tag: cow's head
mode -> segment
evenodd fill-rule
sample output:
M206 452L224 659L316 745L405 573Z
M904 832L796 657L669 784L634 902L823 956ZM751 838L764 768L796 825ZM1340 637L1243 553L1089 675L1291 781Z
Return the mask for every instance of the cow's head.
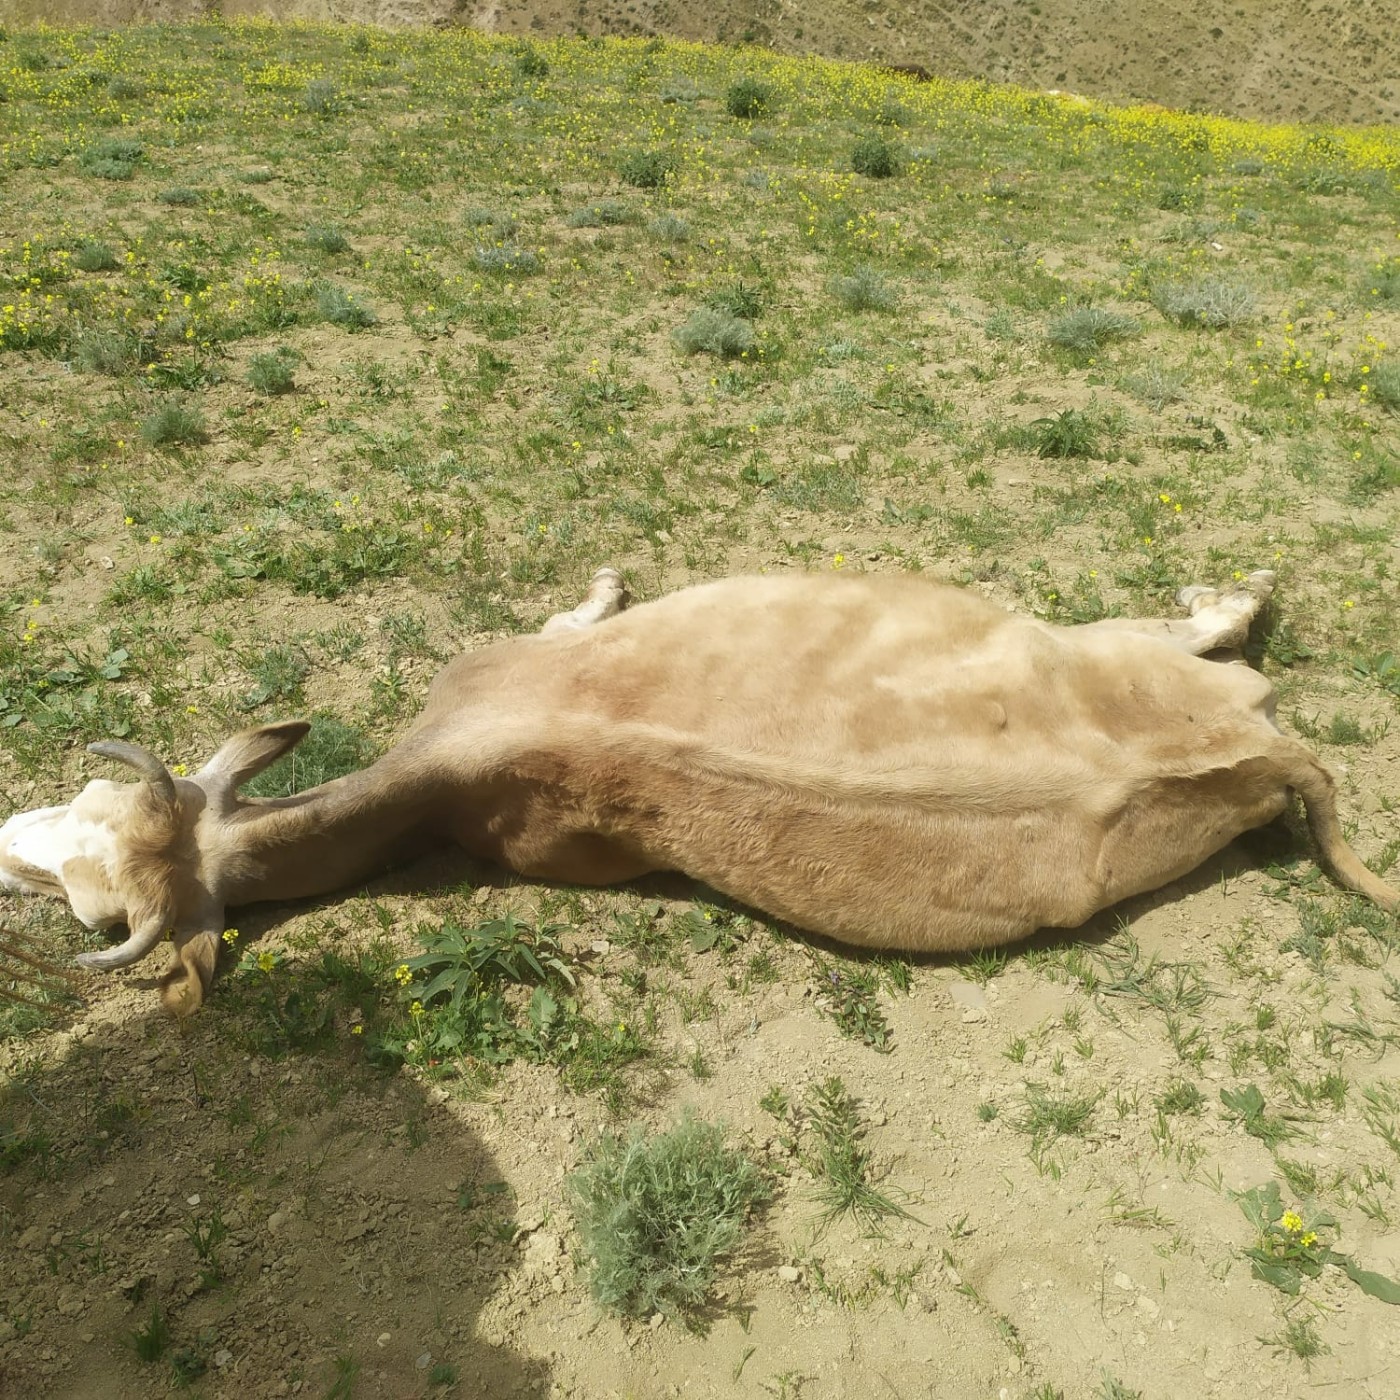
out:
M310 727L299 721L247 730L226 742L203 768L190 778L174 777L158 757L133 744L113 740L89 745L90 751L126 763L141 776L136 784L94 779L68 804L13 815L0 828L0 887L23 893L66 897L75 915L90 929L104 929L124 924L129 933L121 945L77 956L83 967L105 970L130 965L145 956L168 934L177 955L161 980L161 1001L176 1016L197 1011L211 982L224 923L224 886L237 848L229 838L238 787L295 745Z

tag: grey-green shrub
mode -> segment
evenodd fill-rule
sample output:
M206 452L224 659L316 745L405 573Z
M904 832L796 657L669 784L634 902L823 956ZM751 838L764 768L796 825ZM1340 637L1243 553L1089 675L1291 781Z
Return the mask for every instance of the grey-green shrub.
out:
M641 150L632 152L623 157L618 167L621 178L627 183L639 188L649 189L663 187L675 173L677 166L675 158L669 153L661 150Z
M707 306L697 309L673 334L673 339L680 349L688 354L704 352L724 358L737 358L752 351L756 345L756 337L752 326L749 322L717 308Z
M1079 307L1051 319L1047 328L1047 339L1056 346L1079 353L1089 353L1100 349L1108 343L1137 335L1141 331L1140 323L1128 314L1096 307Z
M94 272L115 270L120 264L115 252L107 243L97 240L85 240L78 247L72 256L72 262L75 267L84 272Z
M203 417L198 409L176 399L169 399L156 406L140 423L139 432L142 440L151 446L173 446L198 444L207 440L208 434Z
M584 1253L587 1257L592 1295L607 1310L638 1317L689 1310L704 1302L718 1262L738 1245L748 1213L770 1193L758 1167L740 1151L727 1145L722 1128L687 1116L667 1133L649 1134L638 1128L626 1138L604 1137L590 1159L568 1180Z
M595 227L623 225L634 221L635 215L625 203L615 200L600 200L572 210L565 221L569 227Z
M885 277L867 265L860 265L850 274L834 278L831 284L832 295L849 311L866 311L889 312L898 304L898 294Z
M746 76L732 84L725 94L725 108L731 116L741 119L752 119L768 112L772 99L772 90L769 85L754 77Z
M269 397L290 392L294 387L294 368L300 357L287 347L280 347L273 351L255 354L250 358L247 375L248 382L255 391Z
M898 147L883 136L873 135L859 140L851 152L851 168L857 173L873 179L891 178L900 173L901 159Z
M665 213L654 218L648 225L648 232L654 237L671 242L687 242L691 235L690 224L682 218L671 213Z
M378 318L373 309L333 283L321 282L315 288L315 298L318 311L328 321L352 332L377 324Z
M473 257L474 264L483 272L524 276L532 275L539 270L540 260L532 250L520 248L512 243L496 246L481 246L474 250Z
M1160 285L1153 290L1153 301L1164 316L1182 326L1215 329L1231 328L1243 324L1254 317L1257 304L1253 291L1243 282L1213 274Z
M327 254L338 254L348 251L350 247L348 240L341 229L334 225L326 224L314 224L307 227L302 239L307 246Z

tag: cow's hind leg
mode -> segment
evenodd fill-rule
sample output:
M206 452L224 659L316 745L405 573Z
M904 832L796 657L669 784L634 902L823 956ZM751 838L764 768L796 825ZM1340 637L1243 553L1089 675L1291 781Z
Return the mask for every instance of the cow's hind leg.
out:
M628 607L630 597L620 573L615 569L605 566L595 573L583 602L569 612L554 614L541 629L543 635L588 628L615 615Z
M1184 588L1177 594L1177 602L1191 614L1187 619L1146 619L1116 618L1085 625L1085 630L1128 632L1157 638L1193 655L1219 651L1239 651L1243 649L1252 622L1273 592L1276 576L1272 570L1260 570L1251 573L1238 582L1221 589L1195 585Z

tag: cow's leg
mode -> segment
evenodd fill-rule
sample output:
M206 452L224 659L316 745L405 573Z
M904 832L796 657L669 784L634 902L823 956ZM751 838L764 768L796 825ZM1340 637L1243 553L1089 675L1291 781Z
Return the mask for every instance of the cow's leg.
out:
M554 615L544 624L541 635L549 635L561 632L584 629L614 616L628 606L630 597L620 573L611 567L602 567L595 573L583 602L571 611Z
M1258 570L1228 588L1216 589L1197 585L1184 588L1177 594L1177 602L1192 614L1186 619L1144 619L1116 618L1085 625L1083 630L1127 632L1154 637L1194 655L1223 650L1241 650L1244 646L1251 623L1273 592L1276 576L1272 570Z

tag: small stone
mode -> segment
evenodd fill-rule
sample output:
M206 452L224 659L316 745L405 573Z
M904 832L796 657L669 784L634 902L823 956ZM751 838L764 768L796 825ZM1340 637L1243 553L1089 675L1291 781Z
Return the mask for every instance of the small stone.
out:
M605 939L600 939L590 943L590 951L597 955L605 955L611 951L611 943Z
M287 1221L287 1215L279 1209L269 1216L267 1222L267 1229L270 1234L276 1235L284 1229Z
M800 1268L790 1265L785 1265L777 1267L777 1275L780 1280L790 1283L800 1282L802 1275Z
M1113 1282L1116 1287L1124 1291L1132 1291L1134 1288L1133 1280L1125 1273L1119 1272L1114 1275Z
M425 1351L418 1356L415 1361L415 1365L418 1370L426 1370L431 1366L433 1358L430 1352Z
M958 979L950 983L948 987L949 996L955 1005L967 1008L982 1010L988 1005L983 988L969 981Z
M1149 1318L1154 1318L1160 1313L1160 1306L1155 1300L1144 1294L1137 1297L1135 1304L1136 1308L1145 1316Z
M664 1323L664 1316L659 1312L652 1314L648 1321L648 1326L653 1330L658 1328Z
M192 1207L198 1206L201 1202L201 1196L198 1194L191 1194L187 1199L187 1204Z
M383 1332L376 1337L376 1345L381 1349L387 1347L391 1340L391 1333L387 1332Z
M230 1350L226 1349L221 1349L214 1354L213 1361L214 1366L219 1369L224 1369L230 1364L233 1358Z

